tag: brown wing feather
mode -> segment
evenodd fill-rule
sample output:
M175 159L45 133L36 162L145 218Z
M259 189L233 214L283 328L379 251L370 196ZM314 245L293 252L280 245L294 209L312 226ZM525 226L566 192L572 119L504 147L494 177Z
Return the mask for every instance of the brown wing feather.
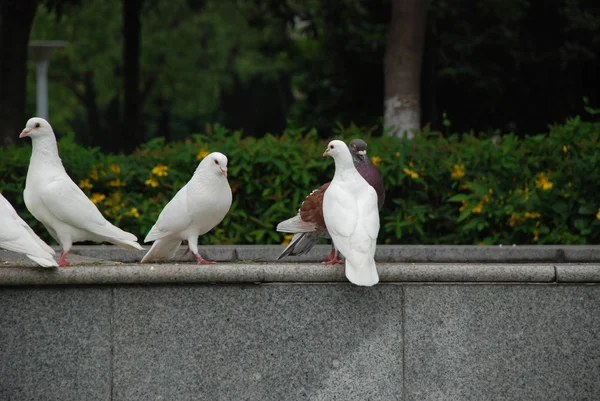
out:
M330 184L330 181L312 192L304 201L300 208L300 215L302 220L308 222L315 224L317 231L326 231L325 221L323 215L323 200L324 194Z

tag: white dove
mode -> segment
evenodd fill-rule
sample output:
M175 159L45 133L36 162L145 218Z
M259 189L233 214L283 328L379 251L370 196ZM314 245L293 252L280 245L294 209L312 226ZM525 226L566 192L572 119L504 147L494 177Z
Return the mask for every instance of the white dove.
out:
M359 174L354 165L350 151L343 141L335 140L330 142L323 156L330 155L335 161L335 173L330 185L324 195L323 204L323 213L326 226L336 248L346 257L345 268L345 274L349 281L359 286L371 286L377 284L379 279L374 259L377 237L379 229L378 197L374 188Z
M137 242L136 236L124 231L107 221L94 204L72 180L65 170L59 156L56 139L51 126L47 121L41 118L32 118L27 121L26 127L20 134L19 138L32 137L32 153L29 166L24 193L24 199L26 206L32 215L44 225L61 246L63 251L59 261L59 266L71 266L66 258L74 242L86 241L103 242L109 242L127 249L136 250L144 250Z
M29 258L44 267L59 267L53 256L56 252L40 238L35 233L31 228L17 213L8 200L0 193L0 229L0 247L8 250L25 254Z
M213 152L205 157L198 166L189 182L183 186L161 212L156 223L145 238L144 242L155 241L151 248L141 261L142 263L173 258L183 240L188 240L188 249L185 254L190 250L199 264L211 264L215 263L202 258L197 248L198 237L207 232L221 222L229 210L232 203L232 192L227 179L227 167L228 159L223 153Z

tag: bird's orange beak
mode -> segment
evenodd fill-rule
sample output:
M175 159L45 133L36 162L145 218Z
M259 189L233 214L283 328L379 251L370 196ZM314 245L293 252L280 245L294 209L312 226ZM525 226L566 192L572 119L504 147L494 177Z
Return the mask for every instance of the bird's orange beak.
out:
M28 135L31 130L32 129L24 129L19 136L19 138L23 138L27 136L28 136Z
M226 176L224 177L227 177L227 167L221 167L221 169L222 173Z

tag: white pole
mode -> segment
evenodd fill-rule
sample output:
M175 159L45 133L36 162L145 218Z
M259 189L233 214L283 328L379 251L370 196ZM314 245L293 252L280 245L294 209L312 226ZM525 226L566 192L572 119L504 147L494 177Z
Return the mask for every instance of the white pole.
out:
M47 77L48 71L49 60L38 60L36 63L36 74L37 104L37 108L36 115L47 120L49 119L48 104L48 75Z

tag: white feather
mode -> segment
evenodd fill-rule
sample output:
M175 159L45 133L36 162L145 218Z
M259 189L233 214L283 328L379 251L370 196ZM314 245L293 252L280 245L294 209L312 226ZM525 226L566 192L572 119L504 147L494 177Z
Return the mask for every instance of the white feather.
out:
M55 253L53 249L46 244L31 228L18 214L6 198L0 193L0 247L12 251L24 254L35 262L44 267L59 267L53 256Z
M55 135L50 125L46 120L39 118L33 118L28 121L26 128L20 136L31 136L33 145L24 194L25 204L33 216L45 225L50 233L61 245L64 253L68 253L73 243L83 241L109 242L131 250L140 250L144 249L137 243L135 235L122 230L105 219L94 204L72 180L65 170L59 155Z
M172 258L182 240L187 240L189 248L193 255L198 256L197 241L199 236L204 234L221 222L229 210L232 203L232 192L224 172L227 172L227 158L221 153L213 152L203 159L188 183L180 189L170 202L162 210L157 221L145 238L144 242L156 241L148 253L142 258L142 263L165 259Z
M377 284L379 280L374 259L377 235L379 230L379 217L376 192L358 172L354 166L350 152L342 141L332 141L328 146L328 154L334 158L336 168L334 177L323 198L323 213L327 228L336 248L346 257L346 277L355 285L370 286Z

